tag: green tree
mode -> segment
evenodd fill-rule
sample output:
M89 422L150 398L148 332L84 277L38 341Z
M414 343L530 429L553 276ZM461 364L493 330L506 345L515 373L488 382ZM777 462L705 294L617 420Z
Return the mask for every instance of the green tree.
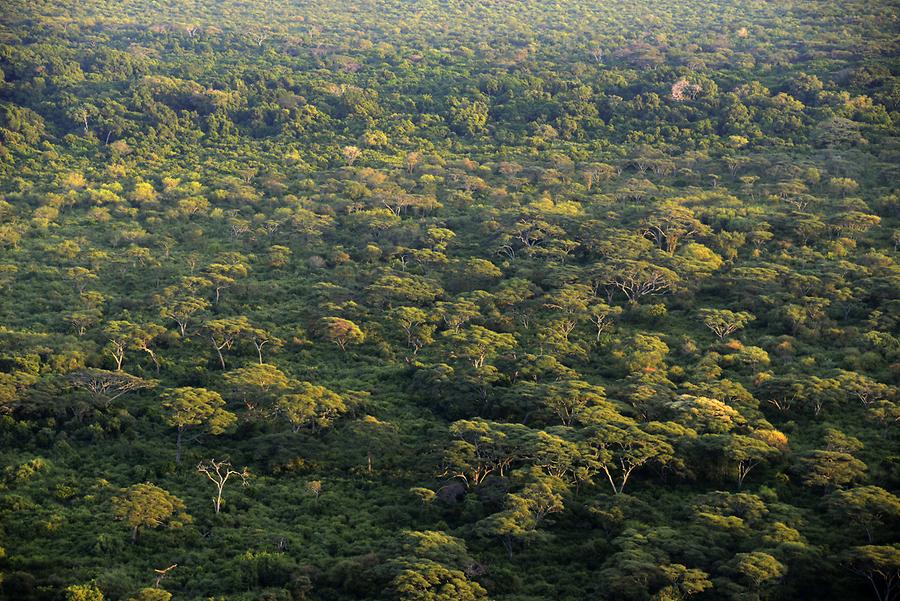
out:
M170 601L172 597L172 594L160 588L143 588L134 596L129 599L129 601Z
M865 533L868 543L873 544L879 534L896 532L896 526L900 524L900 500L893 494L884 489L877 486L862 486L844 490L835 491L828 500L829 507L835 517L845 523L849 522L861 528Z
M403 601L475 601L488 599L487 593L481 585L468 579L463 571L449 568L431 560L423 559L416 559L401 562L399 572L393 579L390 586L391 597Z
M868 581L878 601L892 601L897 597L900 580L900 546L896 545L889 546L880 546L872 545L855 547L847 551L844 556L851 570L856 574Z
M238 341L258 338L261 334L261 330L253 326L245 316L219 319L207 321L204 325L204 330L217 353L222 369L226 370L226 363L222 351L231 349Z
M293 386L293 391L280 397L276 404L276 409L291 425L294 433L306 428L315 433L330 427L335 419L349 410L341 396L325 387L306 382L300 382Z
M176 463L181 463L182 445L184 432L193 427L204 427L211 435L218 435L225 432L236 423L237 419L235 415L225 409L226 403L218 393L204 388L180 387L164 392L162 396L162 407L165 420L168 425L177 428L176 453Z
M760 465L779 456L782 452L766 440L760 437L737 434L730 434L718 439L727 470L733 473L737 480L738 488L741 488L750 472Z
M606 477L614 494L621 494L635 470L653 461L664 465L672 458L674 451L671 445L661 436L648 433L636 425L620 422L599 424L590 427L584 443L584 453L592 468L603 473Z
M532 432L524 425L496 423L481 419L455 421L450 427L450 433L453 439L445 453L443 474L460 478L469 488L482 484L487 477L493 474L503 477L512 465L526 456L532 443Z
M803 455L797 459L795 469L800 475L802 483L807 487L828 489L842 487L861 480L867 470L866 464L847 453L821 450L813 450Z
M191 522L191 516L185 512L185 505L182 500L163 489L150 483L134 485L123 490L121 494L112 498L113 512L116 519L125 521L131 529L133 542L137 541L140 529L144 527L153 529L161 527L179 528Z
M545 534L537 529L551 514L561 512L564 507L563 494L566 490L566 485L559 479L552 476L531 474L530 481L519 492L507 494L505 510L488 517L476 524L476 529L482 536L499 537L502 541L509 557L512 558L515 543L547 538Z
M232 394L244 404L248 410L259 414L265 417L273 411L274 400L291 386L292 382L278 367L270 364L252 364L248 366L228 371L222 377L225 383L230 387Z
M769 553L757 551L746 553L738 553L725 566L725 570L736 575L746 586L749 590L758 595L764 593L775 585L787 574L788 568Z
M515 346L515 338L511 334L499 333L477 325L473 325L458 332L449 330L442 333L452 344L452 354L465 358L476 369L483 367L487 359Z
M326 339L335 344L343 351L346 351L346 347L351 344L362 344L365 340L365 333L356 324L349 320L336 317L326 317L322 319L323 334Z
M755 319L755 316L747 312L733 312L729 310L702 309L701 312L705 325L722 340L727 336L744 327L751 321Z
M101 590L92 583L91 584L77 585L72 585L66 588L66 601L103 601L104 596Z

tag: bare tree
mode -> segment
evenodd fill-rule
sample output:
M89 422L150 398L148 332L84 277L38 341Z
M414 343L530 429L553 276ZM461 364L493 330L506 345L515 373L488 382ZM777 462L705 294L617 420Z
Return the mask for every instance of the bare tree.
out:
M249 471L245 468L240 471L233 469L230 462L226 461L217 461L212 459L197 465L198 472L205 474L216 486L217 493L213 500L216 514L220 512L222 501L223 491L226 483L231 476L239 476L242 480L242 484L246 486L247 480L250 476Z
M169 572L177 567L177 563L169 566L169 567L162 569L153 569L156 574L155 588L160 588L160 582L167 577Z

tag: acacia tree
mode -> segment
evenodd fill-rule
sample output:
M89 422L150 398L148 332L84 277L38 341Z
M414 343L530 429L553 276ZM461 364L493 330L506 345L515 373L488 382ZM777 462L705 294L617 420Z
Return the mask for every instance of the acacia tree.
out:
M674 255L680 242L690 238L695 235L702 235L710 232L710 228L698 220L691 209L674 201L664 201L649 214L644 220L644 234L654 240L659 247L670 255Z
M663 294L675 288L679 278L675 272L667 268L641 260L621 259L610 263L601 270L600 281L609 291L618 290L622 292L631 303L636 303L645 296L649 296Z
M865 463L845 452L819 450L812 450L797 458L794 469L800 476L801 482L810 488L831 489L846 486L863 479L868 468Z
M249 267L243 262L247 259L238 253L234 253L234 256L227 256L222 262L210 264L206 269L206 276L213 283L215 294L214 304L218 304L220 300L222 292L236 283L238 279L246 277L249 272Z
M456 421L450 427L450 432L454 439L445 453L442 475L458 477L470 488L480 485L489 475L496 474L503 477L513 464L526 456L533 442L533 434L529 428L519 424L506 424L493 422L482 419Z
M751 471L761 464L778 456L782 452L768 442L757 437L748 436L739 434L727 434L709 437L708 440L717 448L724 460L725 469L734 473L739 490L743 485L744 481Z
M874 403L892 396L896 391L887 385L879 382L867 376L854 372L843 371L837 377L841 388L856 397L865 408L869 408Z
M624 310L620 307L614 307L604 303L598 303L589 307L589 316L590 320L596 329L596 341L600 342L602 335L613 325L613 318L620 315Z
M184 511L186 506L182 500L163 489L150 483L135 484L112 499L113 512L116 519L125 521L132 529L132 541L136 543L141 527L154 528L165 526L172 528L180 528L191 521L191 516Z
M570 347L569 336L588 312L588 307L593 295L591 287L583 284L568 284L557 290L545 296L544 307L551 310L552 317L547 326L548 332L541 332L540 339L555 342L555 346L560 349Z
M634 471L652 461L664 464L673 458L674 451L671 445L661 436L648 433L635 425L623 423L605 423L590 427L589 434L582 445L585 457L593 469L603 472L607 478L615 495L621 494Z
M205 278L192 276L182 278L180 285L175 285L164 288L162 292L154 297L155 302L160 308L159 312L161 317L175 321L182 336L186 336L190 324L194 317L209 308L211 304L209 300L199 295L201 290L212 286L212 282Z
M279 398L276 404L277 411L283 415L291 425L294 433L306 427L314 433L330 427L335 418L348 410L341 396L325 387L316 385L309 382L301 382L293 387L294 391Z
M436 304L437 312L445 325L458 334L463 325L476 318L480 315L480 308L476 303L467 298L459 298L452 301L440 301Z
M878 601L894 601L900 594L900 544L879 546L873 545L854 547L845 553L844 558L851 571L868 581Z
M839 490L833 493L829 499L829 507L834 515L839 519L848 521L859 526L865 532L867 540L870 544L874 543L877 534L883 532L886 526L900 524L900 500L893 494L884 489L877 486L862 486L844 490Z
M515 336L505 333L499 333L477 325L473 325L459 332L453 331L446 331L442 334L453 343L453 353L465 358L477 369L482 367L488 357L493 356L505 350L515 347Z
M66 596L65 601L103 601L104 597L102 591L92 583L90 584L68 586L65 590Z
M529 474L530 481L520 492L508 494L506 498L505 510L488 517L476 524L476 531L483 535L499 537L502 541L509 557L512 558L515 543L544 538L544 534L537 529L551 514L563 511L564 507L563 494L567 489L566 484L558 478L542 474Z
M263 348L268 345L273 350L284 346L284 341L262 328L255 328L252 332L252 342L258 354L259 365L263 365Z
M540 402L557 417L564 426L571 426L582 417L584 413L593 407L601 406L605 401L605 390L599 386L594 386L579 380L567 380L560 382L552 383L541 387Z
M222 369L226 369L225 359L222 351L231 349L238 340L253 338L262 334L261 330L253 326L245 316L211 320L204 325L204 329L218 355Z
M755 316L748 312L733 312L729 310L706 309L702 309L700 313L706 326L722 340L727 336L744 327L751 321L755 319Z
M274 365L266 364L252 364L248 366L232 370L223 374L223 379L231 388L235 396L239 398L249 410L265 413L271 410L270 404L273 398L289 387L291 383L287 376Z
M349 320L336 317L324 317L322 321L324 337L338 346L342 351L346 351L347 344L361 344L365 339L365 334L356 324Z
M426 558L403 558L393 562L399 566L399 571L389 585L397 601L484 601L488 599L487 593L481 585L469 579L464 571Z
M224 488L228 480L233 476L237 476L242 480L242 484L246 485L250 474L246 467L241 470L232 469L231 463L227 461L216 461L215 459L199 462L197 469L199 473L205 474L208 479L215 485L216 490L216 494L213 500L216 515L220 512L223 500L223 494Z
M218 393L204 388L182 387L166 391L162 397L162 407L167 425L177 428L176 457L176 464L181 462L183 434L187 429L198 426L203 426L211 435L219 435L228 430L238 420L234 414L224 409L225 401Z
M145 326L141 326L128 321L119 320L110 322L103 330L109 341L109 351L115 362L117 371L121 371L122 365L125 358L125 352L130 349L143 351L148 354L156 367L158 373L160 366L156 353L148 346L157 337L167 330L157 324L149 324Z
M746 588L751 590L755 598L761 598L760 593L769 588L773 587L788 572L787 567L770 554L757 551L746 553L737 553L722 569L733 574L746 584Z
M427 312L415 307L401 306L391 310L391 317L405 337L406 343L411 350L411 354L405 358L407 363L411 363L422 348L434 341L433 336L436 326Z
M68 377L69 383L74 387L88 392L95 403L101 403L107 408L118 398L130 392L156 387L157 382L153 380L148 380L119 371L112 371L90 368L86 368L72 373Z
M396 450L397 440L397 429L394 424L371 415L365 415L351 424L351 429L362 442L365 448L366 464L366 470L369 475L374 474L374 462L376 453L382 454L387 448Z

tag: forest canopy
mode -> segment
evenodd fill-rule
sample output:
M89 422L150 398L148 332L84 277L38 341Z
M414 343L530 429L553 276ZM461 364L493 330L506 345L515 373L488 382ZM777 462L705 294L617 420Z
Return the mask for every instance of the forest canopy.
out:
M0 15L0 598L18 601L346 601L350 600L647 601L897 600L900 590L900 226L900 43L897 1L755 0L563 0L170 0L5 0Z

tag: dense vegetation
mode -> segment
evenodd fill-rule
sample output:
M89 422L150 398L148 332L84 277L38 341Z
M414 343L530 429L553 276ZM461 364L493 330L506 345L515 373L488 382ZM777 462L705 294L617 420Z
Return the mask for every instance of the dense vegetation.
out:
M0 596L21 601L312 600L864 600L893 601L900 590L899 500L900 248L900 76L897 2L805 0L656 1L266 0L4 0L0 13Z

